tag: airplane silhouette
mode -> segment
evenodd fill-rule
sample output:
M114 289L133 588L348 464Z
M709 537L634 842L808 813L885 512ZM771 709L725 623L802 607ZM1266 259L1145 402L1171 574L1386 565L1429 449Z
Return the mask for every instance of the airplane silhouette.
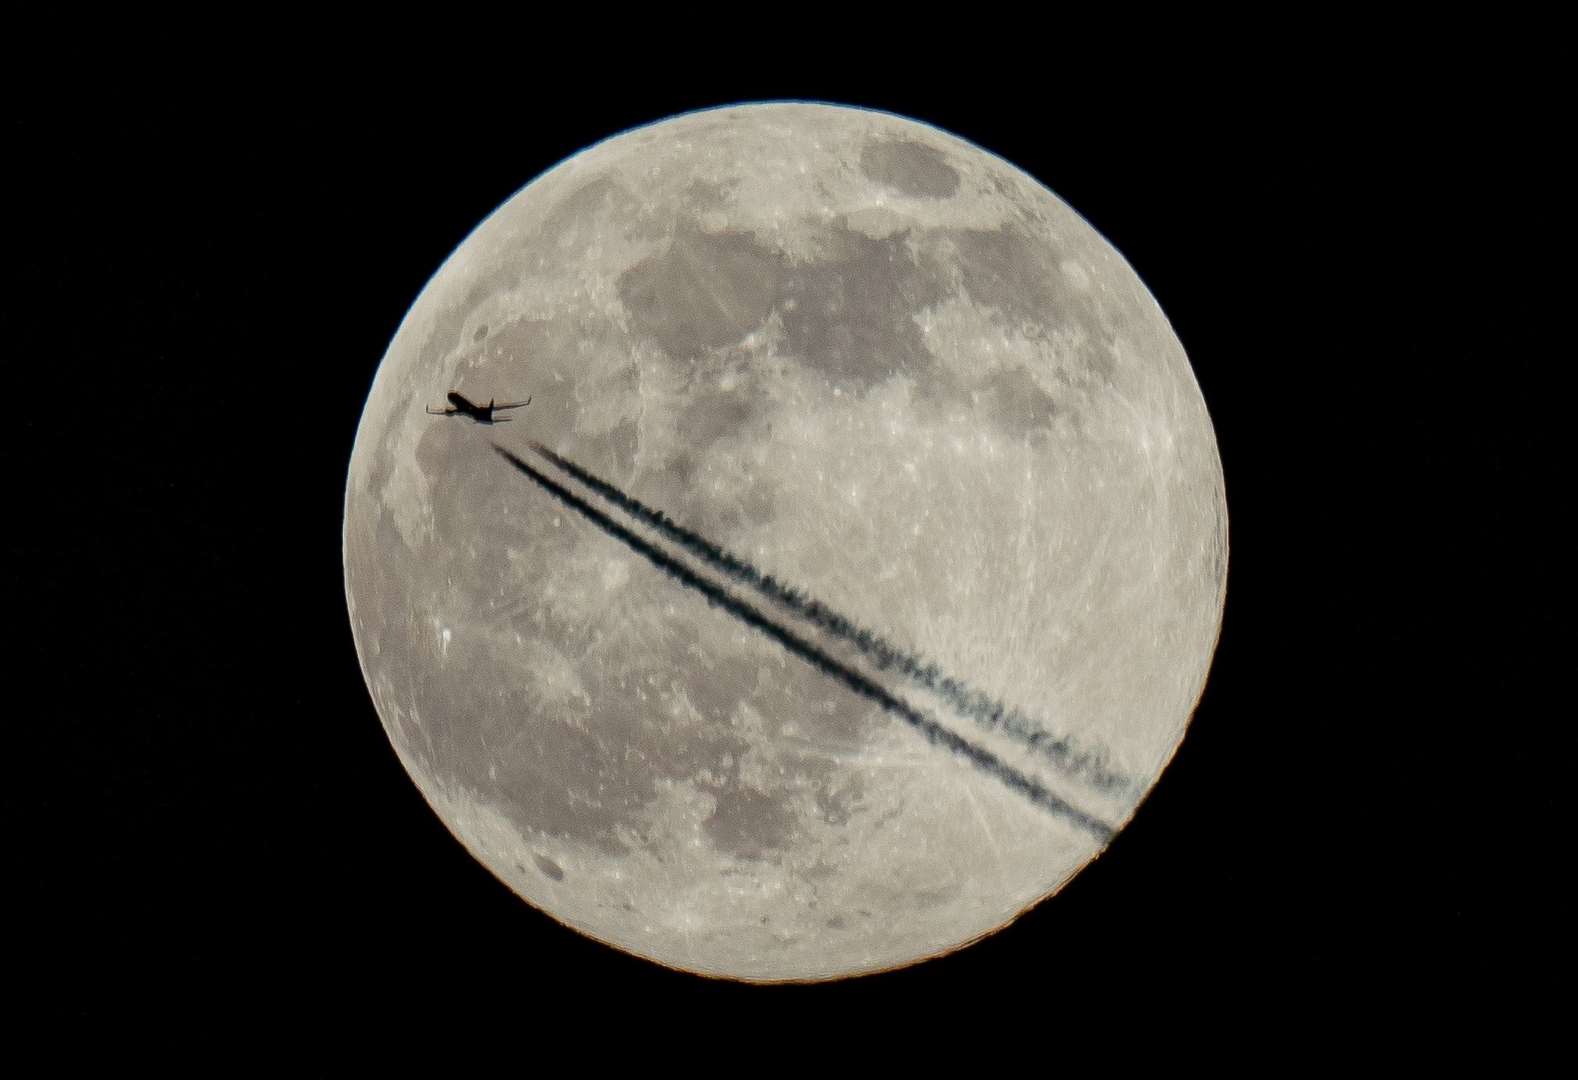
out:
M494 416L495 411L523 407L529 405L531 401L530 395L525 401L513 403L498 403L493 398L484 406L472 402L459 393L451 391L446 396L451 405L447 408L436 410L431 407L426 408L428 414L446 416L463 415L481 424L492 424L511 421L512 417Z

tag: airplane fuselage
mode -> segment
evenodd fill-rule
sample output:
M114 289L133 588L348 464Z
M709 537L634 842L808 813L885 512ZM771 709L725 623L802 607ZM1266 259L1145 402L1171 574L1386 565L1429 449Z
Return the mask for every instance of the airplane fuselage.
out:
M449 392L446 397L456 411L465 415L480 423L489 424L493 423L494 398L485 406L475 404L457 392Z

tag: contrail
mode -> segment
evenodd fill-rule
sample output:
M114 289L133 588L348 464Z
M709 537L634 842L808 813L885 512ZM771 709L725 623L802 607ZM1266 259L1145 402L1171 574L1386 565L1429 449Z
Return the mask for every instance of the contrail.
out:
M619 540L683 586L699 592L711 604L770 637L814 667L918 729L930 743L952 751L1051 812L1069 820L1106 842L1113 836L1114 827L1062 800L1038 781L934 721L869 678L848 667L660 549L502 447L492 443L495 451L563 504L576 511L610 537Z
M957 713L988 729L1000 729L1051 761L1060 770L1104 792L1128 788L1132 779L1107 767L1099 751L1080 750L1068 737L1055 735L1021 712L942 672L935 663L891 643L877 633L862 627L800 590L781 583L738 556L700 536L594 474L533 440L529 445L539 455L633 517L643 521L720 572L855 647L881 670L896 670L916 684L942 697Z

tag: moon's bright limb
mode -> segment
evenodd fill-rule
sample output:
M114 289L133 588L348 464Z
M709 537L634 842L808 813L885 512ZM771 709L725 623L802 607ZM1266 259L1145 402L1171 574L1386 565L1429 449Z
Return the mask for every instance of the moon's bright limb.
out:
M752 980L827 978L890 967L951 949L999 926L1064 883L1132 813L1178 744L1203 684L1221 617L1228 540L1221 472L1210 422L1183 352L1157 305L1118 254L1054 195L1005 162L936 129L882 113L785 103L707 111L626 133L566 161L515 195L461 245L418 298L382 362L357 435L346 499L344 572L363 673L396 751L429 802L467 847L520 895L582 932L667 965ZM450 389L477 401L533 399L512 424L490 429L425 414Z

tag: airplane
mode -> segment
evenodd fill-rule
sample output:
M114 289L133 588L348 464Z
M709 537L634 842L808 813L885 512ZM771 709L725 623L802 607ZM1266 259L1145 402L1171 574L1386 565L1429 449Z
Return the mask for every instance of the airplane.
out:
M475 404L459 393L451 391L446 396L451 405L447 408L435 410L431 406L426 409L427 414L446 416L463 415L481 424L492 424L509 421L514 418L494 415L497 410L512 409L527 406L531 401L530 395L525 401L513 403L498 403L492 399L485 405Z

